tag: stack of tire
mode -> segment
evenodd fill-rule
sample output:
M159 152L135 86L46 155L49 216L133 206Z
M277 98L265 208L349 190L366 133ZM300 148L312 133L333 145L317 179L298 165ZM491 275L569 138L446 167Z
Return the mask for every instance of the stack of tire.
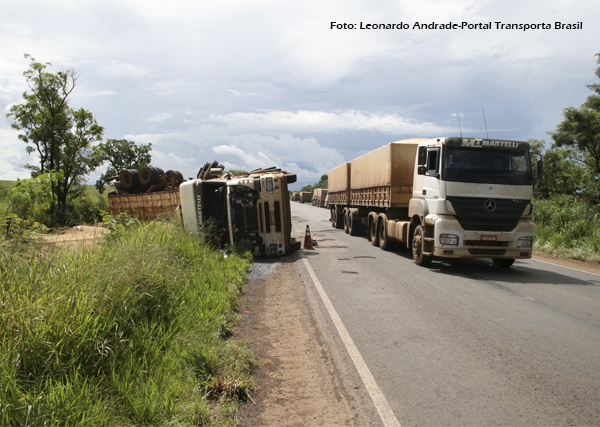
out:
M160 184L162 175L164 175L163 169L149 166L146 166L139 171L132 169L125 170L120 174L121 188L128 193L139 193L147 191L152 185Z

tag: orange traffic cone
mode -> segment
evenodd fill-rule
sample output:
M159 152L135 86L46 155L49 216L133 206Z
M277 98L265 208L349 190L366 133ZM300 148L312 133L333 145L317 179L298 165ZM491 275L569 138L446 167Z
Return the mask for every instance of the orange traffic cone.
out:
M304 244L304 249L314 249L313 246L312 239L310 233L309 227L307 224L306 229Z

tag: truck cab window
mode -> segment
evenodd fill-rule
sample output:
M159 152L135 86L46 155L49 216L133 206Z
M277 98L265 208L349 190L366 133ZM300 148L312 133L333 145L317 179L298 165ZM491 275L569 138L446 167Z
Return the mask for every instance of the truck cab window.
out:
M437 175L437 174L439 170L439 150L437 147L436 149L432 149L428 150L427 155L427 175Z
M426 146L422 146L418 148L418 165L426 165L427 155L427 148Z

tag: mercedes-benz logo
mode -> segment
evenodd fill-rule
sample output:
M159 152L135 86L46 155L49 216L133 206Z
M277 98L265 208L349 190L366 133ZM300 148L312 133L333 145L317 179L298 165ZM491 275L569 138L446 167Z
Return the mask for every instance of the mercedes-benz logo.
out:
M484 209L488 212L493 212L496 208L496 202L492 199L487 199L484 203Z

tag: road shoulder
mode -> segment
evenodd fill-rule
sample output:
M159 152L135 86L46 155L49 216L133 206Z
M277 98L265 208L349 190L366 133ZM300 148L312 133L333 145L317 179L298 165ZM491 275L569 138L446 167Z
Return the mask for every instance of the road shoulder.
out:
M235 338L248 339L251 343L258 363L253 373L258 383L253 397L255 402L240 405L239 426L321 426L325 425L346 426L357 425L357 411L352 399L345 390L329 346L315 319L307 291L307 283L294 257L284 257L276 260L260 260L255 263L243 296L240 311L242 318L235 333Z

